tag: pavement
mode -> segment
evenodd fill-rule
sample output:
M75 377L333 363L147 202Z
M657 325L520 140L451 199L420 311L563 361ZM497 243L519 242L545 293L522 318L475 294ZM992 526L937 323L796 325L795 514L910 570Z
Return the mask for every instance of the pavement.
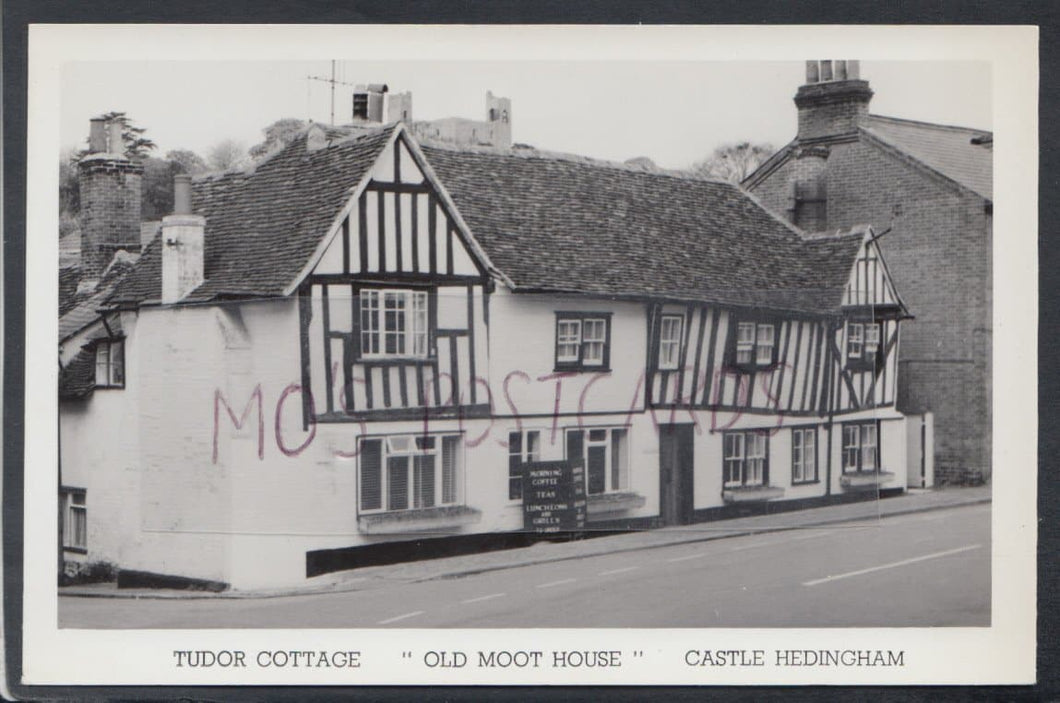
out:
M529 547L355 569L314 577L297 586L265 590L232 590L219 593L184 590L152 589L118 589L114 583L89 584L59 588L59 595L72 597L150 599L230 599L267 598L371 590L396 584L458 578L488 572L609 554L615 554L732 537L838 524L861 525L894 516L991 502L990 486L968 488L912 489L899 496L774 514L650 530L560 543L542 542Z

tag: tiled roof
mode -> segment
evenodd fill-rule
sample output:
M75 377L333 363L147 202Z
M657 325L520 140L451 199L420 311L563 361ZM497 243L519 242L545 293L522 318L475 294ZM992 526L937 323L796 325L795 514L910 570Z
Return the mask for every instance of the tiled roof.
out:
M590 160L528 152L423 147L427 159L492 263L519 289L575 292L596 295L654 297L815 312L837 311L861 234L811 243L736 186L722 182L657 173ZM319 150L307 150L304 136L248 174L229 174L196 182L193 200L195 211L206 216L206 281L186 298L190 303L228 296L276 296L295 281L355 186L373 164L392 133L393 127L358 134ZM156 237L144 251L140 264L111 299L112 303L134 303L159 299L161 241Z
M76 292L80 283L81 271L78 266L60 270L60 311L58 337L60 343L67 339L98 319L100 309L106 306L108 299L126 277L131 275L136 266L137 255L121 251L114 258L95 287L85 292Z
M59 305L59 314L61 318L64 315L77 304L78 301L76 293L81 276L81 270L79 265L72 265L59 268L59 287L58 291Z
M719 181L650 173L614 164L520 152L463 151L425 146L422 150L472 232L498 268L510 278L517 289L564 291L617 296L647 296L817 312L836 311L862 236L856 235L809 242L734 185Z
M874 115L870 115L861 125L861 129L871 135L898 149L936 171L987 199L992 201L992 150L984 143L973 143L973 139L989 137L992 142L992 134L983 130L934 124Z
M352 190L376 160L395 128L357 131L357 136L321 149L307 150L305 134L250 173L240 172L208 177L193 183L193 211L206 217L205 282L184 299L189 302L204 301L226 296L280 296L310 258ZM161 244L158 236L144 249L140 265L110 300L116 304L157 300L161 293ZM346 134L327 129L325 136L338 139Z
M78 399L86 397L95 389L95 349L90 347L81 350L66 366L60 369L59 376L59 398L64 399Z

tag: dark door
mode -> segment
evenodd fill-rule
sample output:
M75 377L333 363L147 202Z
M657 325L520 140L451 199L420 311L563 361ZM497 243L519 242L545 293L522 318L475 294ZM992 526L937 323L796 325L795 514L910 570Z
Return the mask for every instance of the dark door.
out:
M660 517L664 525L681 525L691 523L693 514L693 425L663 425L659 426L660 440Z

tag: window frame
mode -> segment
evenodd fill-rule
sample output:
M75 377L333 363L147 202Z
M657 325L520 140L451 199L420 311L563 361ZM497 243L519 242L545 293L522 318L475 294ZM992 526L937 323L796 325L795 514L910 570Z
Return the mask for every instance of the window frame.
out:
M777 365L778 343L781 321L770 319L759 319L738 318L734 316L731 326L727 347L728 367L746 373L772 369ZM762 329L767 327L772 328L771 341L768 361L761 360L760 348L765 348L765 344L761 341ZM741 330L753 325L751 340L748 347L748 343L740 339ZM741 348L749 348L750 359L746 361L739 361Z
M680 369L681 355L683 351L685 316L678 314L662 314L660 318L656 366L659 371L671 371ZM676 339L667 339L663 332L667 322L671 322L671 333L676 329ZM664 355L664 350L668 346L672 351L672 360L668 354Z
M842 423L841 448L841 470L843 474L871 474L881 472L880 423L877 419L868 421L850 422ZM872 454L874 465L869 469L864 469L865 446L863 431L872 428L874 439L873 454ZM853 430L857 444L848 444L848 430ZM850 462L851 455L856 457L855 466L851 469Z
M581 433L581 456L585 486L585 494L587 498L612 494L631 492L630 457L630 428L626 426L585 426L564 428L564 457L569 462L570 434ZM604 491L590 492L589 447L603 447L605 452L604 475ZM614 432L622 432L622 449L616 474L614 456ZM604 439L590 439L591 432L606 432ZM617 474L618 480L617 487L614 482Z
M769 459L770 453L769 432L761 430L722 431L722 486L724 490L747 488L765 488L769 486ZM760 480L756 482L748 482L748 462L752 460L761 460ZM752 437L755 445L761 440L762 451L761 455L750 456L748 452L749 441ZM739 440L740 450L739 455L730 455L730 440ZM738 480L733 478L729 465L730 461L736 465L735 472L739 474Z
M523 491L524 463L541 460L541 430L529 430L516 430L508 432L508 501L513 502L523 502ZM537 442L530 442L531 437L535 438ZM518 438L518 444L514 443L513 438ZM531 444L536 444L535 448L531 449Z
M815 424L810 426L796 427L791 427L792 469L792 485L819 483L819 473L818 428ZM807 437L812 438L813 459L812 464L806 459ZM801 437L801 458L796 458L796 436ZM801 475L797 477L796 472L797 467Z
M612 312L587 312L557 311L554 332L554 370L558 372L563 371L587 371L610 372L611 327ZM577 334L576 341L563 341L562 346L577 345L577 354L560 354L561 339L571 340L569 333L561 338L561 327L572 325L577 322ZM603 339L586 340L587 323L603 322ZM589 344L602 344L601 357L599 361L587 360L586 349Z
M465 469L464 434L455 432L441 432L361 436L358 443L357 492L357 516L405 513L464 505L463 487ZM378 482L379 508L364 507L365 455L365 445L369 442L379 442L379 453ZM420 495L416 489L418 464L416 457L435 456L431 488L433 499L432 505L416 505ZM391 507L390 459L405 458L405 507ZM452 500L446 500L445 455L448 440L453 450ZM391 449L400 442L407 442L408 449ZM427 440L433 440L433 447L420 446Z
M432 358L432 321L430 311L429 291L417 288L376 286L357 289L357 343L358 361L367 362L397 360L425 361ZM396 331L387 331L386 318L388 311L386 305L388 296L401 296L405 304L401 310L403 329ZM387 352L386 347L389 335L402 341L404 348L403 352ZM371 300L374 295L376 304L367 308L369 314L366 318L366 302ZM367 351L373 339L376 351ZM417 351L418 341L422 341L422 351ZM366 325L366 320L373 320L374 324Z
M845 323L845 345L843 351L844 364L848 368L861 370L882 369L883 351L883 326L881 321L875 320L866 320L848 319ZM871 348L870 337L875 336L874 348ZM851 349L852 344L860 345L856 351ZM857 330L857 342L853 341ZM870 330L875 334L870 335Z
M94 360L94 388L99 389L125 389L125 337L111 338L107 337L96 341L93 346ZM107 370L107 380L104 384L100 382L100 368L105 365ZM115 349L120 350L120 363L115 363ZM101 353L106 350L107 362L101 363ZM120 368L120 372L117 381L115 371Z
M62 513L62 547L64 551L82 554L88 553L87 489L61 485L59 490L60 496L60 506ZM72 539L71 532L76 521L73 516L78 512L82 517L81 539L79 544L75 534ZM79 503L74 502L75 497L80 499Z

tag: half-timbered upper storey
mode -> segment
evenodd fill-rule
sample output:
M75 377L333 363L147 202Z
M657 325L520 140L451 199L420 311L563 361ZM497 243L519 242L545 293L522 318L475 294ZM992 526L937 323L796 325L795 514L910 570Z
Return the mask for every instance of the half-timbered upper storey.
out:
M419 146L401 124L380 129L336 130L316 127L251 172L207 178L197 183L193 209L205 218L204 274L179 303L271 297L297 299L305 419L319 422L454 415L464 418L498 411L506 375L537 369L535 381L553 374L608 377L638 349L642 375L628 380L640 399L634 405L719 408L753 412L813 415L892 403L895 368L890 359L903 307L869 230L812 240L770 213L748 194L728 183L527 150L495 151ZM109 302L116 307L158 304L166 241L155 240ZM490 303L498 285L529 305L502 308L507 315L528 314L518 340L504 339L491 330ZM630 388L619 406L596 410L628 411ZM561 409L549 394L547 412Z

